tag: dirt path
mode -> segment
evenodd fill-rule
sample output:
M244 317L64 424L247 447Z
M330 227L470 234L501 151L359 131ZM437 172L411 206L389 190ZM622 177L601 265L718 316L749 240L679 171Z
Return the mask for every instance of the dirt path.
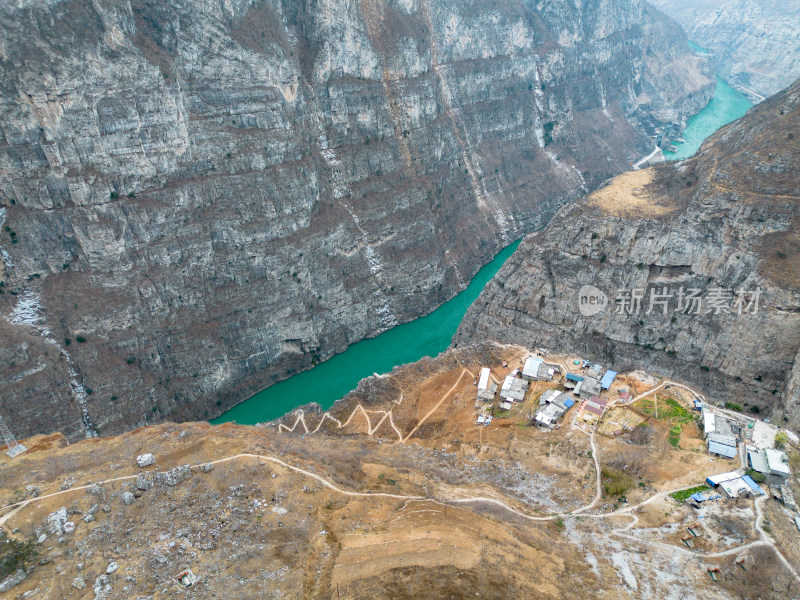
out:
M403 443L407 441L419 428L427 419L437 411L445 400L453 393L460 383L464 375L470 373L465 369L463 369L457 380L453 385L442 397L439 401L419 422L402 440Z
M440 505L455 504L491 504L526 520L539 522L556 520L567 516L582 515L595 519L602 519L628 515L632 520L628 525L612 530L612 534L642 543L655 544L669 552L677 552L696 558L718 558L738 553L752 547L763 546L772 548L778 558L800 583L800 576L762 528L763 516L761 505L769 496L760 496L755 502L756 519L753 525L762 539L717 553L700 553L672 545L636 537L629 532L639 519L633 512L682 488L659 492L637 504L606 513L588 513L602 498L602 481L594 430L590 433L578 426L573 418L571 426L589 436L596 475L596 493L591 503L568 512L542 516L536 516L517 509L499 499L485 496L451 497L439 498L366 491L362 492L345 490L324 477L305 469L290 464L273 456L245 453L238 454L205 463L214 465L241 459L253 459L272 463L314 480L335 492L350 497L367 497L388 498L409 501L415 500L432 502ZM391 411L367 411L359 404L344 425L326 413L327 417L343 427L350 421L360 408L369 422L370 437L387 417L401 439L397 443L404 443L434 413L459 385L465 374L471 374L464 368L458 379L409 434L403 437L391 421ZM138 475L129 475L109 479L48 494L1 507L0 510L11 510L0 517L0 528L25 507L43 500L91 488L95 484L104 484L135 479ZM694 390L682 384L664 380L657 386L635 397L630 403L645 397L668 385L674 385L690 392L697 397L704 397ZM368 412L379 412L385 416L373 427L370 422ZM301 414L292 428L287 430L292 431L301 421L308 434L308 429ZM201 464L189 466L194 471L200 470Z
M657 155L661 148L656 147L653 152L646 156L641 159L633 165L633 170L639 170L641 165L648 161Z
M453 385L440 399L437 403L405 437L393 421L393 408L387 410L374 410L366 409L359 403L344 423L331 415L328 411L324 412L318 424L314 429L310 430L305 419L305 412L301 409L296 412L297 418L291 427L281 423L277 426L279 432L294 433L298 425L302 425L303 429L306 434L318 432L326 419L336 423L338 430L346 427L359 412L367 419L367 436L373 436L387 418L389 420L389 424L398 437L397 443L405 443L431 415L435 413L446 399L454 392L461 382L465 374L474 378L474 373L463 367L460 375ZM369 412L382 416L373 426ZM400 399L395 401L395 405L400 405L404 399L401 391Z
M201 464L219 464L241 459L252 459L273 463L316 481L335 492L350 497L367 497L388 498L407 501L415 500L432 502L440 505L481 503L495 505L515 515L531 521L551 521L567 516L580 514L594 506L601 498L601 486L598 482L596 497L590 504L566 513L562 513L545 516L535 516L516 509L496 498L481 496L458 498L459 497L430 498L423 496L395 494L380 492L361 492L345 490L327 479L310 471L290 464L276 457L249 453L243 453ZM756 519L755 526L763 539L716 553L699 553L668 544L641 539L627 532L638 522L638 517L631 512L676 490L661 492L634 506L626 507L610 513L586 514L591 518L605 518L624 515L628 512L633 521L627 525L612 531L613 534L639 542L658 545L669 552L679 552L690 557L711 558L722 557L737 553L752 547L765 546L771 547L780 560L799 582L800 577L792 566L780 552L772 540L762 529L763 513L759 504L768 497L764 496L756 500ZM0 527L25 507L43 500L91 488L93 484L67 489L2 507L11 511L0 517ZM131 475L95 482L101 485L114 482L135 479L138 475ZM593 433L591 439L599 483L599 463ZM200 470L200 464L190 466L193 471Z

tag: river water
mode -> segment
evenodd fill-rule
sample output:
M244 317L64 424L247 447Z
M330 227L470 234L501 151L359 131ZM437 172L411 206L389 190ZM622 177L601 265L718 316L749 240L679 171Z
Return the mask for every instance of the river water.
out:
M686 140L683 144L676 143L677 153L663 152L666 160L682 160L693 156L698 150L705 139L723 126L740 118L753 106L747 97L731 87L723 80L718 77L716 90L713 98L699 113L688 120L686 129L681 136Z
M387 373L395 366L416 361L426 356L436 356L447 348L469 306L475 301L489 280L494 276L518 245L518 241L503 250L487 265L478 272L465 290L430 314L409 323L397 326L376 337L353 344L344 352L310 369L271 386L237 405L212 421L212 423L236 422L240 424L253 424L279 418L299 406L316 401L326 410L338 399L355 389L360 380L375 373ZM742 116L752 105L746 97L718 78L715 96L701 112L689 119L683 136L686 142L680 145L677 153L664 153L668 160L678 160L690 157L698 150L703 140L721 127Z
M234 421L240 424L253 424L275 419L302 405L314 401L327 410L338 399L355 389L360 380L375 373L381 374L389 372L395 366L416 361L426 356L435 356L447 349L468 308L477 298L487 283L497 272L518 245L519 240L504 249L475 275L466 289L428 315L395 327L375 337L353 344L344 352L312 368L273 385L234 407L211 422L215 424Z

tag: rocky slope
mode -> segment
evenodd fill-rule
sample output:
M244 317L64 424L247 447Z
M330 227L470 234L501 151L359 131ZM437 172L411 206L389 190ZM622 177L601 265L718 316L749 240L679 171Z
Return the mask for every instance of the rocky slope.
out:
M523 426L547 383L535 383L526 401L485 427L475 427L473 375L481 365L491 365L499 378L523 363L527 349L504 347L474 355L469 348L394 369L388 376L365 380L357 394L370 403L339 424L328 417L317 433L289 432L274 423L259 428L201 423L161 424L122 434L72 443L57 434L24 440L29 450L12 460L0 452L0 593L5 598L122 599L145 598L250 600L254 598L408 600L422 598L473 599L533 598L547 600L678 598L711 600L796 598L800 582L786 566L797 570L800 557L793 520L774 499L739 499L709 503L703 513L703 534L686 548L687 527L697 522L697 511L661 492L695 486L710 474L729 468L696 451L703 433L688 423L679 449L667 441L671 422L648 417L650 436L637 440L633 433L607 437L581 430L569 414L555 431ZM188 567L199 579L189 591L181 588L175 580ZM21 564L7 561L28 546L39 553ZM771 538L761 538L757 514L763 514ZM708 577L708 568L720 568L719 583ZM745 571L739 561L759 566ZM342 417L343 402L332 411ZM629 384L646 385L621 375ZM794 477L787 483L800 492Z
M732 399L784 418L796 429L800 421L799 391L800 387L800 236L800 204L798 126L800 122L800 82L756 107L743 118L712 135L693 159L623 175L562 213L546 229L527 238L470 309L455 338L458 345L489 339L579 352L622 368L642 366L703 387L713 401ZM580 311L581 295L589 297L582 286L593 286L608 295L609 303L599 312L587 302ZM691 289L704 298L697 313L697 304L679 312L680 301L685 309ZM636 288L644 292L639 311L626 300ZM761 290L758 306L749 306L754 295L746 293L738 306L736 293Z
M582 5L520 1L450 3L437 0L328 0L317 2L174 0L165 4L142 0L17 2L0 7L0 180L3 335L15 342L0 349L0 397L19 434L58 428L71 437L91 431L110 432L164 418L208 418L259 389L344 349L348 344L429 311L453 294L504 244L543 225L558 208L650 150L644 127L683 120L706 102L713 85L677 26L640 0L608 0Z
M679 22L692 40L712 53L712 59L723 78L744 91L754 91L762 96L769 96L787 87L800 75L800 37L797 33L800 29L800 2L784 0L648 0L654 5Z

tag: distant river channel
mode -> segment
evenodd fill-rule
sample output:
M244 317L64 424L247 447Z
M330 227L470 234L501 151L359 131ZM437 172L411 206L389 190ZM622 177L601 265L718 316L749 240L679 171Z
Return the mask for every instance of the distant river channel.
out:
M460 323L469 307L518 246L518 241L499 252L494 259L477 273L466 289L431 313L408 323L397 326L375 337L351 345L347 350L312 368L271 386L233 407L211 422L215 424L234 422L241 424L254 424L276 419L298 407L316 401L326 411L336 401L355 389L362 379L376 373L388 373L396 366L417 361L426 356L435 356L447 349ZM688 120L687 127L682 136L685 140L675 153L664 152L668 161L688 158L695 154L704 140L718 129L744 115L752 105L746 97L718 78L715 96L698 114Z

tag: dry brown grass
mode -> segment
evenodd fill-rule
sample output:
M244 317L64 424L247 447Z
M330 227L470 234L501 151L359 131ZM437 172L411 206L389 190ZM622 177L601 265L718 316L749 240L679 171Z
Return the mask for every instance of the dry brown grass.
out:
M654 168L628 172L618 176L608 185L594 192L587 201L588 206L599 209L603 215L631 218L662 218L680 211L681 205L673 199L660 195L654 194L649 186L653 183Z
M795 218L791 227L787 231L768 234L762 237L759 249L761 259L759 270L762 274L779 286L791 290L800 290L800 282L797 277L797 273L800 273L800 234L797 229L800 225L800 219Z

